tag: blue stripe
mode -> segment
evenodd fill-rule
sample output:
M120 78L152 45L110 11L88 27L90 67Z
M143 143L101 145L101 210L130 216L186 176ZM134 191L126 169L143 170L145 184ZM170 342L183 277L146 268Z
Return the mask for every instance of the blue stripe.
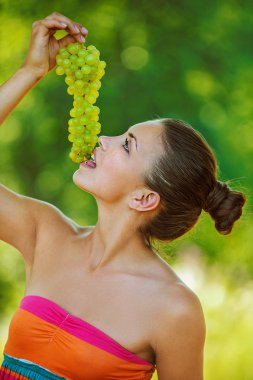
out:
M20 374L32 380L42 380L46 379L51 380L57 380L61 379L64 380L68 380L65 378L57 375L45 368L37 364L31 362L24 359L16 358L7 354L3 353L4 359L1 365L1 366L11 370L18 374Z

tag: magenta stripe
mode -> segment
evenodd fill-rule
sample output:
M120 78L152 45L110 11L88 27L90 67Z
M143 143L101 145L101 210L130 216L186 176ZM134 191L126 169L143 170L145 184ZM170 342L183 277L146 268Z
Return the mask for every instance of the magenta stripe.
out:
M101 330L87 322L74 315L69 313L58 304L44 297L36 295L28 295L23 297L20 303L20 308L32 313L45 321L46 321L57 326L78 338L115 355L124 360L139 364L153 366L153 364L141 358L127 349Z
M7 380L7 379L10 380L16 380L20 378L20 376L18 373L16 376L10 375L10 373L5 370L0 369L0 378L4 380L6 379Z

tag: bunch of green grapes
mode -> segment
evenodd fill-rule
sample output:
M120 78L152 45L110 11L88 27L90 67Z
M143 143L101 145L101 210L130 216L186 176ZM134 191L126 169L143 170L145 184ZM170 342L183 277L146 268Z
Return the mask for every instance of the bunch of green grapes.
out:
M98 139L98 135L101 131L101 124L98 122L99 118L100 108L94 105L99 95L99 90L101 86L101 79L105 73L106 62L100 60L100 52L95 46L91 45L86 47L78 42L74 42L65 47L60 48L56 58L56 74L61 75L66 74L65 82L68 86L67 93L74 96L73 107L70 111L70 118L68 122L68 140L73 143L69 156L73 162L80 163L89 159L93 152Z

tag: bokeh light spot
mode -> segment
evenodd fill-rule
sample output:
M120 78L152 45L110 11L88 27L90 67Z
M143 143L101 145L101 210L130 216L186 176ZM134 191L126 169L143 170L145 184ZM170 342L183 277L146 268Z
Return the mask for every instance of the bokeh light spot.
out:
M147 50L141 47L135 46L131 46L122 51L121 55L121 59L123 64L127 69L134 70L138 70L145 66L148 61L149 57L149 54Z

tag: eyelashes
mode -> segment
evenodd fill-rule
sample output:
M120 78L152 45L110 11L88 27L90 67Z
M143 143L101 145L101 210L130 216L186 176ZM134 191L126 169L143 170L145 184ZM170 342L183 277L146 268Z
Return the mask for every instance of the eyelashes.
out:
M123 145L122 145L125 150L129 153L129 149L126 149L125 146L127 143L127 148L129 145L128 146L129 143L127 137L125 140L125 144Z

